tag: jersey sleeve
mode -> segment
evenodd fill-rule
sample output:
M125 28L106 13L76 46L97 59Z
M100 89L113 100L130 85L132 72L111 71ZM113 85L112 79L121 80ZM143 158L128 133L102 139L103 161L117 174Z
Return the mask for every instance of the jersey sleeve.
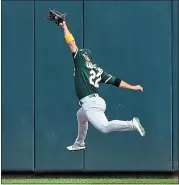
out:
M73 58L74 60L79 57L80 53L78 47L76 51L77 52L72 53Z
M76 52L72 53L73 59L75 64L78 64L84 61L84 58L82 54L78 48L77 48Z
M101 76L101 83L109 84L113 85L116 79L116 77L114 77L111 75L105 72L103 72Z

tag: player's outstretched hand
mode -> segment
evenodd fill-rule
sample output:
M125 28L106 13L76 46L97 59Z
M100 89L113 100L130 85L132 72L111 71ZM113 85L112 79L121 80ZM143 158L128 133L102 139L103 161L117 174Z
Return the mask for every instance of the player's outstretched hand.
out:
M59 23L59 26L64 27L66 25L66 21L61 22L63 23Z
M137 86L134 86L134 90L138 90L142 92L143 92L143 87L139 85L135 85Z

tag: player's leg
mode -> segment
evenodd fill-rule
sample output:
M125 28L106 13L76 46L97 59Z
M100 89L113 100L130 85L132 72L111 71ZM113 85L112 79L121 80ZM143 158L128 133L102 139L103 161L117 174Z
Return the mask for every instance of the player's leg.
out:
M86 115L91 124L100 131L104 133L107 133L117 131L130 131L135 130L135 128L131 119L131 121L126 121L116 120L108 121L108 120L105 115L103 111L95 108L91 108L93 109L89 111L86 111Z
M85 145L85 141L87 133L88 127L88 121L86 115L85 117L85 113L82 108L80 108L77 113L78 129L78 135L76 139L75 143L78 143L82 145Z
M74 144L70 146L67 147L67 149L73 151L80 150L85 148L85 141L87 133L88 127L88 121L82 108L80 108L77 113L78 129L78 134Z
M133 120L128 121L116 120L108 121L108 119L106 117L104 111L105 113L106 106L105 101L101 98L96 98L90 103L89 101L87 105L83 104L86 116L93 126L103 133L107 133L117 131L130 131L135 130L139 131L141 135L142 135L140 131L139 130L139 125L135 117Z

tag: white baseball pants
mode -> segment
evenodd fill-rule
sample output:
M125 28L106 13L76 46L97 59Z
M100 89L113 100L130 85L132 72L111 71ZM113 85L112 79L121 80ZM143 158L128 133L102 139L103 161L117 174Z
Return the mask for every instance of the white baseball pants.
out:
M136 129L134 127L131 119L131 121L126 121L116 120L108 121L107 117L105 116L106 104L104 100L100 97L99 96L95 97L90 97L92 98L87 97L83 98L80 102L82 102L81 108L79 109L77 113L78 127L78 135L76 140L75 143L78 143L84 146L88 128L88 121L96 128L100 131L104 133L108 133L116 131L131 131Z

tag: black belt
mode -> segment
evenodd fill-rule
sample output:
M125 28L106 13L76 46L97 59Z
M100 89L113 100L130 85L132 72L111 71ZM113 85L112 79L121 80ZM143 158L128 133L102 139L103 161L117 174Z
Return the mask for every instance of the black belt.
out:
M98 97L99 95L96 94L91 94L91 95L85 96L89 98L92 98L92 97ZM80 107L83 103L81 100L79 102ZM85 97L84 97L85 98ZM82 98L83 99L83 98Z
M99 96L96 94L92 94L87 96L90 98Z

